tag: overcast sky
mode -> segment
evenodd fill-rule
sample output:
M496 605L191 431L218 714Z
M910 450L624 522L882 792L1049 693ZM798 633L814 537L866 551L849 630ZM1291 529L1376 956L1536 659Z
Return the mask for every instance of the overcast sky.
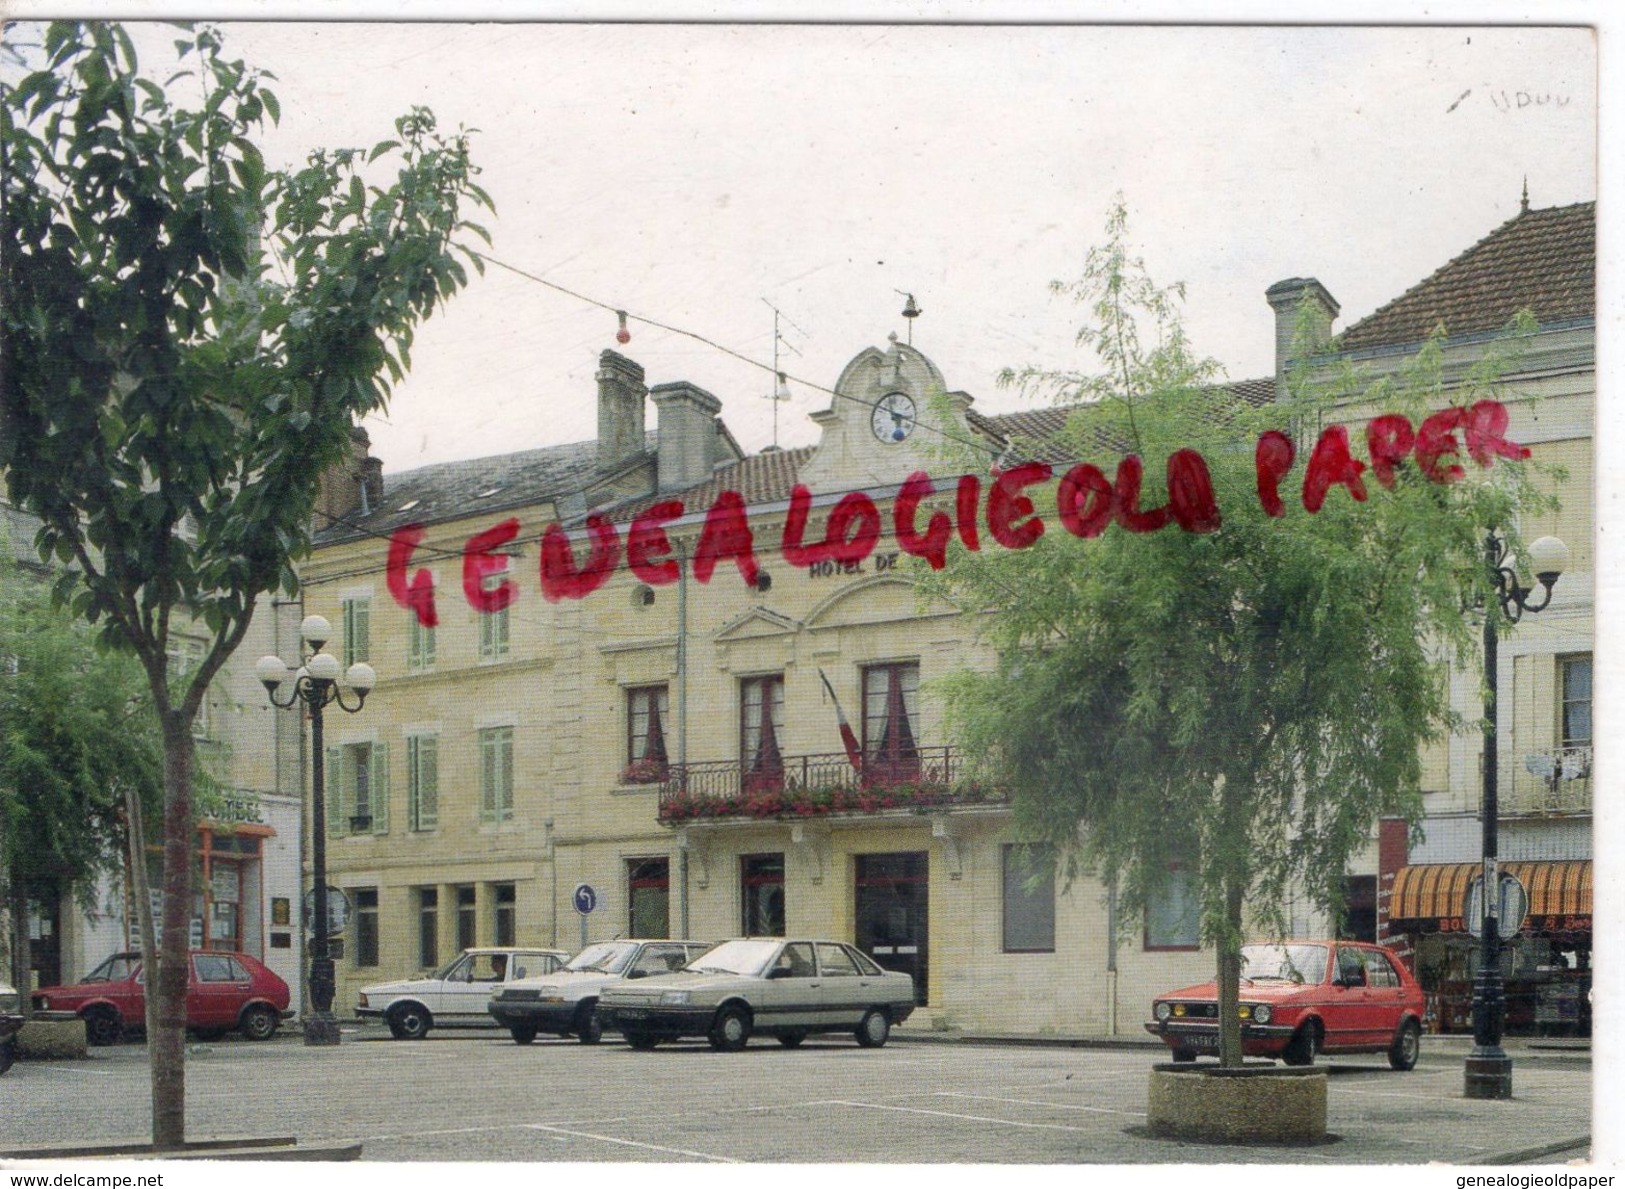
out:
M798 25L318 24L225 22L228 50L275 74L283 121L264 140L272 163L296 163L311 146L372 145L411 104L430 105L444 125L478 127L474 153L494 202L494 257L633 315L627 354L646 366L649 384L688 379L722 398L724 419L747 450L774 440L770 374L690 338L637 323L639 316L684 329L766 364L773 358L773 306L779 308L792 401L778 408L780 445L815 441L808 413L828 405L827 388L858 351L909 333L899 289L921 307L912 339L985 412L1021 407L1020 397L995 387L999 369L1029 363L1083 366L1071 342L1082 311L1050 296L1048 282L1075 276L1118 191L1129 204L1131 233L1155 279L1187 283L1186 321L1193 343L1239 379L1269 374L1273 339L1265 288L1286 276L1317 276L1341 303L1346 327L1516 215L1526 175L1532 206L1568 204L1596 197L1596 47L1590 30L1539 28ZM423 329L413 350L413 372L369 430L387 471L593 437L595 361L616 332L614 315L503 270L488 270ZM169 31L148 26L139 38L151 70L167 66Z

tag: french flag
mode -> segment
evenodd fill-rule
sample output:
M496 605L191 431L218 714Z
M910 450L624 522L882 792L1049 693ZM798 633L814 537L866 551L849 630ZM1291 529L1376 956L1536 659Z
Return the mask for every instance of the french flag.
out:
M861 776L863 769L863 757L857 738L840 706L834 690L827 676L820 667L819 674L824 686L835 706L839 730L847 756L855 772Z

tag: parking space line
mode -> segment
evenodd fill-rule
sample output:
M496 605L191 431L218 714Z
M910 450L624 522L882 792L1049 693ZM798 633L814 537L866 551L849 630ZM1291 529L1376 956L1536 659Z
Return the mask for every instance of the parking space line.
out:
M826 1100L822 1105L842 1106L866 1110L881 1110L970 1121L985 1122L1003 1126L1075 1132L1088 1130L1081 1127L1058 1124L1035 1123L982 1116L977 1116L925 1109L841 1100Z
M1146 1117L1146 1112L1116 1110L1075 1104L1008 1098L991 1095L977 1095L955 1092L936 1092L936 1096L984 1101L1003 1102L1014 1105L1037 1106L1065 1110L1074 1110L1092 1113Z
M520 1124L524 1128L644 1149L665 1154L687 1156L712 1162L733 1163L741 1163L741 1161L728 1157L679 1148L668 1147L544 1124Z

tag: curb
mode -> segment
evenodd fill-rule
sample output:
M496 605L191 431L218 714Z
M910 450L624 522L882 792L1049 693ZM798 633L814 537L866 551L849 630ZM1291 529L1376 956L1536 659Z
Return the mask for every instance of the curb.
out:
M1575 1152L1579 1158L1589 1160L1592 1146L1592 1137L1588 1134L1565 1141L1559 1141L1536 1147L1489 1155L1475 1162L1488 1165L1551 1163L1547 1158L1567 1152Z

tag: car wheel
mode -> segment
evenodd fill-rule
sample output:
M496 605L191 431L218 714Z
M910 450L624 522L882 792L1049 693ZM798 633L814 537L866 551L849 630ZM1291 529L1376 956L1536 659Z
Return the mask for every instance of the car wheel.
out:
M743 1049L748 1042L751 1031L751 1023L748 1013L738 1005L728 1005L719 1010L707 1038L714 1050L725 1052L735 1052Z
M1398 1071L1411 1071L1415 1066L1419 1057L1420 1041L1420 1025L1414 1020L1407 1020L1402 1026L1389 1052L1389 1061L1392 1068Z
M642 1051L649 1051L655 1048L658 1043L658 1039L646 1033L636 1032L624 1033L626 1042L633 1050Z
M583 1003L577 1010L575 1021L575 1034L579 1042L586 1045L594 1045L599 1043L602 1037L602 1023L597 1013L596 1001L590 1000Z
M1320 1038L1319 1025L1312 1020L1297 1031L1281 1054L1282 1061L1289 1066L1310 1066L1314 1063L1315 1055L1320 1046Z
M244 1037L251 1041L268 1041L276 1034L280 1021L278 1014L267 1006L262 1004L252 1006L245 1011L241 1019L240 1028Z
M795 1031L781 1034L777 1037L779 1044L788 1049L793 1049L799 1047L807 1037L804 1032Z
M532 1043L537 1035L538 1031L537 1027L533 1025L516 1025L509 1028L515 1044L528 1045Z
M432 1021L429 1012L424 1008L415 1004L408 1004L395 1008L389 1015L389 1025L392 1035L397 1039L417 1040L425 1037L431 1026Z
M1172 1060L1176 1063L1191 1063L1196 1061L1197 1057L1197 1053L1193 1050L1185 1048L1176 1048L1172 1050Z
M15 1043L12 1039L0 1043L0 1075L4 1074L13 1065L15 1054Z
M108 1046L118 1043L123 1036L124 1028L120 1017L112 1008L92 1008L84 1014L87 1042L92 1046Z
M885 1012L878 1009L871 1009L863 1018L855 1032L856 1039L861 1046L868 1048L878 1048L884 1046L889 1037L890 1025L889 1018Z

